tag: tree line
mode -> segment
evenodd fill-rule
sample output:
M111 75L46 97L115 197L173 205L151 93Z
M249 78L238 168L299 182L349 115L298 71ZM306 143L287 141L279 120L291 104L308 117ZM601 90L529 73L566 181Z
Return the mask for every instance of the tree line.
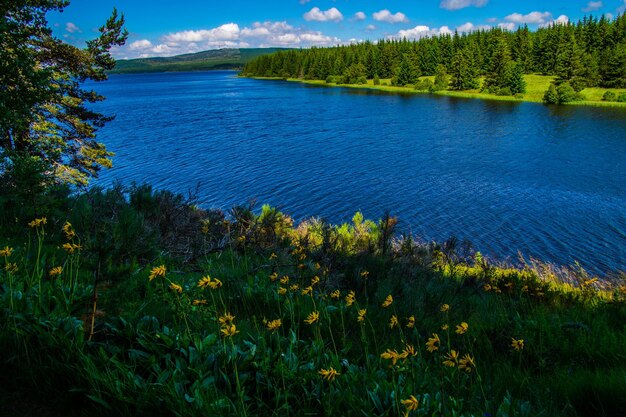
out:
M392 85L404 86L420 84L419 77L427 75L446 76L449 82L439 86L457 90L480 89L479 77L484 77L482 91L507 95L526 92L523 74L533 73L556 76L556 86L566 82L577 92L587 87L626 88L626 12L611 20L604 17L587 16L575 23L555 24L532 31L525 25L514 31L508 31L497 27L466 33L442 34L417 40L397 39L385 39L335 47L288 50L260 57L248 63L243 70L243 75L324 80L345 83L364 83L366 79L391 79Z

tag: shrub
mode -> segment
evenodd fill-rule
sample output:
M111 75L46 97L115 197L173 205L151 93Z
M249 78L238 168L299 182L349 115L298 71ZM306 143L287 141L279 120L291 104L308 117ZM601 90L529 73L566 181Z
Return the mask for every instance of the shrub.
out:
M623 93L618 96L617 97L616 101L619 102L626 102L626 93Z
M374 77L373 82L374 85L380 85L380 79L377 73Z
M433 82L429 79L425 79L417 82L414 87L415 90L428 91L434 86Z
M499 88L496 92L496 95L501 96L511 96L513 95L510 88L508 87L501 87L503 88Z
M354 84L363 85L367 84L367 80L365 76L361 76L360 77L359 76Z
M566 103L578 100L576 92L569 83L563 83L557 87L558 99L558 103Z
M606 91L603 96L602 99L604 101L612 102L617 100L616 94L614 92L610 91Z

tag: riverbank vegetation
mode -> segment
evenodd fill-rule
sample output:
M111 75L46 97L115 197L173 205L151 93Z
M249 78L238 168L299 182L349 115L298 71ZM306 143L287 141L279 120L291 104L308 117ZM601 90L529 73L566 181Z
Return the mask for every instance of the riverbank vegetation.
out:
M331 84L371 86L371 88L393 87L432 92L456 92L474 97L508 97L549 103L590 102L623 103L626 99L626 13L613 19L588 17L575 23L555 24L532 32L525 26L512 31L495 28L467 33L442 34L417 40L382 40L329 48L317 48L285 51L260 57L247 64L241 73L246 76L287 78L302 80L319 80ZM539 100L533 88L529 88L528 78L546 76L541 82L549 81ZM594 93L596 88L603 88L601 96Z
M296 224L285 214L266 206L257 211L250 205L235 207L228 212L201 210L188 198L142 186L72 193L64 186L54 186L36 195L37 206L26 204L4 185L1 193L0 256L0 336L3 413L40 409L47 415L306 415L382 415L619 416L625 405L626 358L622 348L626 340L626 288L623 275L600 281L579 269L558 269L533 261L515 268L491 262L464 242L451 239L440 244L420 241L417 237L399 233L391 215L372 223L357 213L350 223L334 226L315 218ZM5 175L2 184L15 182Z

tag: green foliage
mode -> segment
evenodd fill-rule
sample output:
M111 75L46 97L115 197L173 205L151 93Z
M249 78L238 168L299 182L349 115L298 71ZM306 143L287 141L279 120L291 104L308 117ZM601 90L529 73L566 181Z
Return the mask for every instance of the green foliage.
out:
M0 228L0 309L1 397L24 398L32 408L44 407L50 415L68 415L77 406L88 415L252 415L322 413L329 415L396 415L407 410L402 401L414 397L419 403L417 411L424 415L565 416L620 415L626 397L622 381L626 374L621 358L626 336L626 289L611 287L579 270L568 273L535 263L522 269L498 266L454 238L440 244L423 244L395 234L396 219L387 215L379 222L368 221L358 211L350 222L336 227L315 219L294 226L287 215L267 205L257 213L251 204L234 207L229 218L202 212L198 234L222 243L194 260L170 249L169 241L182 242L190 237L180 217L196 212L192 202L142 185L64 197L57 207L74 207L69 227L56 217L12 235L8 246ZM112 243L123 238L130 249L135 244L155 247L154 257L129 264L123 256L106 256L107 261L99 261L101 251L116 250ZM217 320L231 312L235 334L225 337L226 325ZM197 285L203 276L222 285L211 288ZM460 354L451 367L443 364L453 349ZM433 353L425 349L434 332L439 335ZM60 247L64 243L81 243L72 254ZM516 351L511 339L524 339L524 348ZM304 322L314 310L320 315L314 324ZM325 378L320 372L332 368L340 374ZM462 321L468 324L466 334L455 333ZM458 366L469 354L469 372ZM153 241L146 240L146 230L158 233ZM386 307L380 306L389 294L394 300ZM125 216L144 225L135 229ZM398 326L389 327L392 315L399 320ZM269 322L279 319L281 324L271 330ZM363 323L357 320L361 309L365 310Z
M347 68L343 74L343 84L356 84L360 81L366 77L366 69L364 65L360 63L356 63L351 65Z
M616 99L617 97L615 93L611 91L606 91L603 96L602 99L604 101L610 101L608 102L616 101Z
M576 92L569 83L563 83L557 86L551 84L549 88L546 92L543 99L544 103L549 104L563 104L575 101L579 101L585 99L581 94Z
M434 87L434 86L433 82L429 79L425 79L417 82L414 87L415 90L424 91L431 91Z
M435 76L434 83L430 91L433 92L444 90L448 88L449 82L449 78L445 66L439 65L437 68L437 72Z
M405 86L409 84L415 84L419 77L419 71L416 67L413 59L408 54L404 54L397 70L395 79L398 86Z
M478 69L475 63L472 52L469 48L465 48L462 50L458 50L455 54L452 63L450 88L453 90L466 90L477 89L479 88L478 75Z
M544 103L549 104L558 104L559 102L559 96L555 85L551 84L545 94L543 98Z
M85 80L101 81L107 78L105 72L116 64L108 52L110 47L124 44L128 33L122 29L124 19L114 10L110 19L99 29L100 37L87 42L86 48L80 49L63 42L53 36L45 17L48 12L63 10L68 2L48 0L44 1L22 0L8 3L2 8L0 42L0 61L5 67L0 73L0 84L6 87L0 98L0 150L5 152L3 158L37 156L44 162L60 181L84 184L103 167L111 167L110 154L103 145L95 140L95 132L111 119L89 109L90 104L104 99L93 91L83 89L82 84Z
M376 85L380 85L380 79L378 75L379 74L376 74L373 79L373 85L378 86Z

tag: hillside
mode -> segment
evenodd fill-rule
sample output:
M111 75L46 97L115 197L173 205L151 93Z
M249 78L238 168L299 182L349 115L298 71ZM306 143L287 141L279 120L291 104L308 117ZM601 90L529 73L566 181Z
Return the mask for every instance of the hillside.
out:
M204 70L227 69L237 69L241 68L250 61L262 55L269 54L282 50L282 48L250 48L246 49L227 49L211 50L190 54L186 54L169 57L164 57L144 58L125 60L118 60L115 69L110 73L131 73L154 72L191 71Z

